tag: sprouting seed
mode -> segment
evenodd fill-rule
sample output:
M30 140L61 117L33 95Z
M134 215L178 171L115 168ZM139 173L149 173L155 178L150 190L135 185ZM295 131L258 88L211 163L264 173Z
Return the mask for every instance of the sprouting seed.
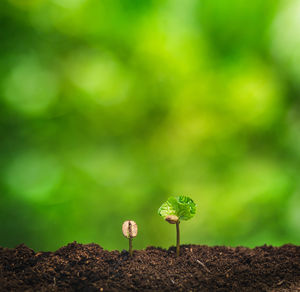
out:
M131 257L133 253L132 246L132 242L133 238L137 236L138 230L137 224L133 221L132 220L128 220L124 222L122 226L122 231L124 236L129 239L129 253Z

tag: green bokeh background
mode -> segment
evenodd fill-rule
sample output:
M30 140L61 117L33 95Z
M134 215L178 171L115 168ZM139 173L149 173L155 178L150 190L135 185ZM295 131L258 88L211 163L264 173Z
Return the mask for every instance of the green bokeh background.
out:
M190 195L198 205L197 214L188 222L182 222L182 243L255 246L265 244L280 245L286 243L300 244L300 33L300 2L296 0L286 1L188 0L1 0L0 7L0 245L11 247L23 242L36 250L54 250L74 240L83 243L95 242L109 250L127 248L127 242L121 232L122 221L129 219L135 220L139 227L139 234L134 243L135 248L144 248L149 245L167 247L175 243L175 228L157 215L157 208L171 195Z

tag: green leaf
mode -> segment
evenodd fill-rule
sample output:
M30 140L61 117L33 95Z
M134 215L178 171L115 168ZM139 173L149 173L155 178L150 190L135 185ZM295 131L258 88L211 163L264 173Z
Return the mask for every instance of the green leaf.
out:
M166 202L162 204L158 211L158 214L164 218L169 215L175 215L180 218L178 219L181 220L188 220L192 218L195 214L196 212L196 205L191 198L190 198L186 196L173 197L173 196L168 198Z

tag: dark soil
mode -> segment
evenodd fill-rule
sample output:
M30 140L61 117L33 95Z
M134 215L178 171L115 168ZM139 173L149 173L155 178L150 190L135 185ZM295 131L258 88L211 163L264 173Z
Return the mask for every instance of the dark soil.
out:
M134 251L134 255L131 259L126 251L106 251L96 244L90 244L84 245L74 242L54 252L35 252L24 245L20 245L14 249L0 248L0 291L155 291L300 291L300 246L288 244L281 247L263 246L252 249L243 247L234 248L221 246L213 247L194 245L187 245L181 246L181 256L176 258L174 246L168 250L159 248L149 247L145 250Z

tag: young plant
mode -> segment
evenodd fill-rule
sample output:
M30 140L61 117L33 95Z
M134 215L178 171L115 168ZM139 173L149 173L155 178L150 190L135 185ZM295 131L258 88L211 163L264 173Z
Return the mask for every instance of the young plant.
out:
M131 257L133 253L132 246L132 242L133 238L137 236L138 229L137 225L134 221L130 220L128 220L124 222L122 226L122 231L124 236L129 239L129 253Z
M191 198L185 196L173 197L173 196L168 198L166 202L162 204L158 211L158 214L163 217L168 223L172 224L176 224L176 253L178 257L180 254L180 232L179 225L181 220L189 220L195 215L196 211L196 205Z

